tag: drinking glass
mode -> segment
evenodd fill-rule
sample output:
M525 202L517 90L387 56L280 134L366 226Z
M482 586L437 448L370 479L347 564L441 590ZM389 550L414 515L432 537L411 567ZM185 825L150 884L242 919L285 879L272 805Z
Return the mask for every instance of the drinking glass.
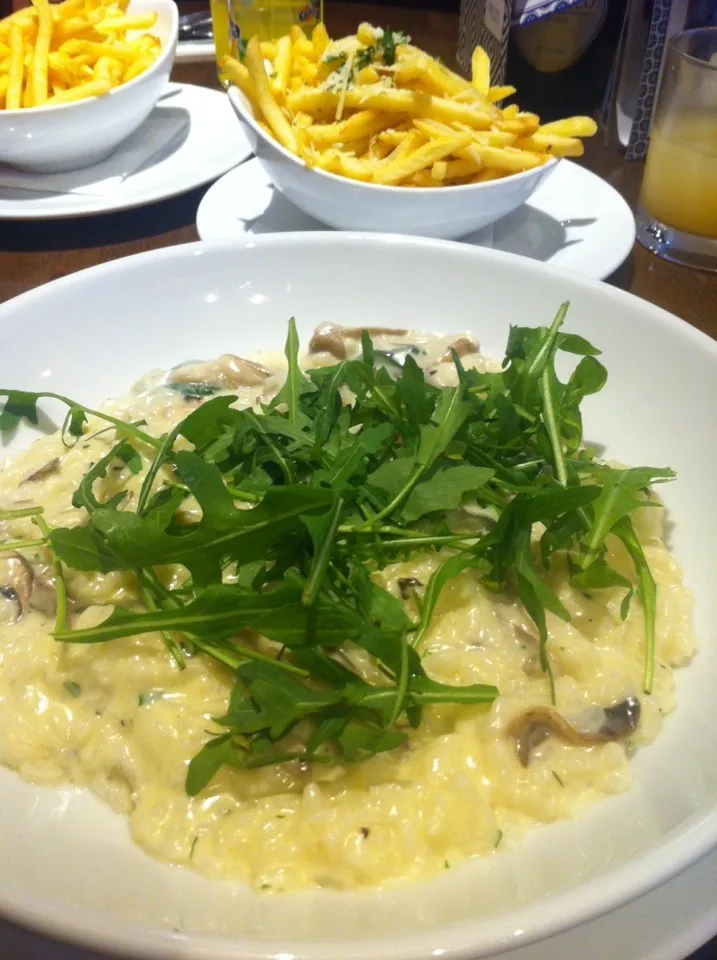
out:
M681 32L669 40L650 138L638 211L638 239L641 244L662 258L681 264L717 272L717 28L701 28Z

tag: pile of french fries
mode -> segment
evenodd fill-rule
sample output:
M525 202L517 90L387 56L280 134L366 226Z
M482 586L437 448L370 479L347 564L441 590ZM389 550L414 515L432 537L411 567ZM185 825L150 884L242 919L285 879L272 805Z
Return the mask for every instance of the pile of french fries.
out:
M490 59L480 46L473 52L471 81L460 76L401 36L363 23L355 35L332 41L323 24L318 24L310 38L296 25L288 35L269 43L250 38L240 61L226 56L219 65L231 82L240 88L252 104L257 120L278 142L310 166L364 182L420 188L467 184L497 179L541 166L551 157L575 157L583 154L582 138L594 135L597 126L591 118L577 116L542 125L538 116L502 102L516 93L514 86L490 86Z
M153 63L161 51L159 38L146 33L128 39L127 32L149 30L156 22L156 13L132 16L125 13L129 0L66 0L58 4L51 4L46 0L32 0L32 6L18 11L0 21L0 108L9 110L67 103L104 94L139 75Z

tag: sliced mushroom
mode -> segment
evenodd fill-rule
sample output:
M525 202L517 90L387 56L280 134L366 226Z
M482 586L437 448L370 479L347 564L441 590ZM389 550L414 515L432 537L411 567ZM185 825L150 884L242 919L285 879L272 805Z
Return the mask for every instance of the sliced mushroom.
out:
M172 372L171 379L174 384L199 384L228 389L261 385L269 378L270 372L258 363L230 354L224 354L215 360L206 362L190 363L177 368Z
M627 737L636 731L639 724L641 709L640 701L636 697L630 696L603 709L604 719L599 731L617 737Z
M57 600L55 586L55 577L51 574L49 566L36 573L34 578L30 600L30 607L36 610L49 618L54 617L57 611Z
M414 577L410 577L406 578L398 578L397 583L402 600L408 600L413 594L416 589L422 587L423 585L421 581Z
M542 707L530 708L513 719L507 729L508 735L516 738L516 752L521 765L528 768L532 752L552 734L576 746L589 747L628 736L636 730L639 723L640 711L639 701L632 696L601 710L602 720L598 729L594 731L584 731L577 728L558 712L550 708Z
M32 473L20 482L19 486L25 484L39 481L59 471L60 464L61 462L59 457L54 458Z
M408 331L404 329L396 329L381 327L345 327L338 325L327 324L317 327L309 343L309 354L328 352L337 359L344 359L346 355L346 339L360 339L364 331L373 336L406 336Z
M479 349L478 345L471 339L467 337L460 337L451 345L442 358L442 362L450 362L452 359L452 351L455 351L459 358L467 355L477 353Z
M4 597L16 604L16 614L11 622L17 622L30 608L30 603L33 585L33 569L27 560L15 551L4 555L0 555L0 588Z
M22 555L14 552L4 556L0 555L0 595L16 604L16 613L11 622L16 622L33 608L47 617L53 617L57 610L54 574L48 564L35 569Z
M346 358L346 344L343 336L338 332L339 328L328 325L316 329L309 343L309 353L312 354L323 352L328 352L337 359L342 360Z

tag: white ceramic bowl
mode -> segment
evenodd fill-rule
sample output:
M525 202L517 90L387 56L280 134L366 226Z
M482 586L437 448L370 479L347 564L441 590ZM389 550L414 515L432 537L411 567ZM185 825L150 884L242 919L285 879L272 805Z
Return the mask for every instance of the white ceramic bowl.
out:
M498 220L522 205L553 170L558 161L551 159L544 166L498 180L478 184L416 189L359 182L314 168L307 167L302 160L283 147L258 124L245 95L235 87L230 87L228 93L232 105L244 127L258 159L277 188L302 211L335 229L398 233L445 239L457 239Z
M673 465L680 479L663 490L672 521L670 544L696 597L697 662L677 673L677 706L654 745L635 754L633 790L595 805L579 819L533 830L518 849L464 865L417 885L353 894L327 891L269 897L151 860L130 842L126 822L85 792L31 786L1 767L0 913L55 935L144 960L290 960L471 960L511 950L577 925L637 897L683 870L717 845L717 590L717 512L714 508L717 443L717 343L654 306L604 284L495 251L406 237L307 233L248 238L245 242L183 245L113 262L56 281L0 306L0 386L66 393L91 404L123 391L140 373L195 357L282 347L288 316L295 315L303 339L321 321L365 322L448 331L472 329L486 352L501 356L510 323L547 324L563 299L572 301L567 327L600 346L610 377L605 391L585 403L586 437L607 444L607 455L623 462ZM13 438L10 451L28 443L35 434L23 429ZM632 958L641 958L638 925ZM122 332L108 341L107 330Z
M83 168L99 162L108 156L144 122L164 91L171 71L176 48L178 28L178 13L174 0L132 0L128 13L157 12L157 22L150 32L160 39L163 50L151 67L129 82L113 89L106 95L66 104L14 110L0 110L0 162L32 173L52 173Z

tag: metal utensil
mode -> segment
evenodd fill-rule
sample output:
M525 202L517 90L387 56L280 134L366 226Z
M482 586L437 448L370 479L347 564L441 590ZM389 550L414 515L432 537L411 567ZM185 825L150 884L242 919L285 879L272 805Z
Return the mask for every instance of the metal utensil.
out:
M203 12L195 12L180 16L178 32L180 42L185 41L209 40L213 39L213 33L211 15Z

